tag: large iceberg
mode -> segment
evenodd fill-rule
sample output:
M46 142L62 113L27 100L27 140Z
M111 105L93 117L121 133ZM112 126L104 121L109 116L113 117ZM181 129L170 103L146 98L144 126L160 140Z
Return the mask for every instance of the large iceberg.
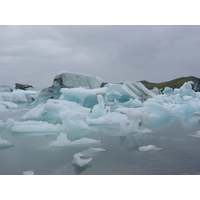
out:
M35 101L36 105L38 103L44 102L48 99L53 98L53 99L57 99L59 98L61 94L60 90L62 89L60 88L76 88L80 87L92 89L96 88L100 88L102 83L103 83L103 79L102 79L98 77L87 74L88 75L82 74L77 74L64 71L65 72L60 72L54 77L53 84L51 87L46 88L39 92L39 94L35 97Z

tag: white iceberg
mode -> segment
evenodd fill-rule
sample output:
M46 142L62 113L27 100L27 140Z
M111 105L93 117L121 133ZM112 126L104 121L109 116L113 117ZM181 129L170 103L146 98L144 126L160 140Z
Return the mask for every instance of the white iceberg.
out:
M2 92L4 93L0 93L0 99L4 101L7 101L17 103L22 103L27 102L27 99L25 95L21 93L16 93L15 95L12 91L12 93Z
M76 154L78 154L81 158L81 156L89 157L93 157L97 156L99 152L105 152L105 149L101 148L96 148L92 147L88 149L80 152Z
M75 165L78 165L79 167L83 167L88 164L88 163L92 161L93 158L84 159L83 160L77 152L73 157L74 157L73 162L71 162Z
M128 122L128 119L126 115L124 114L123 114L116 112L110 112L106 113L104 116L97 118L89 118L88 116L87 121L89 125L103 125L116 124L120 124L122 122Z
M73 156L74 158L72 163L75 165L79 165L77 166L82 167L86 165L90 162L91 162L93 158L91 158L92 157L98 156L96 155L100 152L104 152L106 150L102 148L97 148L91 147L93 148L90 148L84 151L77 153ZM81 158L83 157L90 157L90 158Z
M127 81L125 82L124 82L122 87L124 91L126 91L131 97L143 100L150 98L152 98L156 95L155 94L146 88L142 83L138 82L135 82Z
M103 78L102 80L100 77L89 75L91 74L82 74L80 73L78 74L65 71L60 71L62 72L58 72L54 79L53 84L54 86L59 87L73 88L78 87L82 87L94 89L92 88L99 88L103 82Z
M16 109L20 107L16 104L12 102L4 101L0 101L0 105L4 106L6 109Z
M97 95L98 104L93 107L92 110L91 114L90 115L91 118L98 118L103 116L107 113L106 110L104 100L102 96L103 95Z
M86 74L80 74L72 73L64 71L65 72L60 72L54 77L53 84L52 86L44 89L38 93L35 97L34 105L35 104L48 101L46 100L51 98L56 99L58 99L59 98L61 94L60 90L63 88L78 88L80 87L90 89L100 88L101 84L103 83L103 79L102 79L98 77ZM71 97L67 97L65 98L69 98Z
M13 147L14 145L9 142L9 141L1 139L1 136L0 139L0 148L2 148Z
M31 121L26 121L22 122L14 121L14 122L11 126L11 132L28 133L42 133L46 132L55 133L62 131L62 129L61 125L56 125L50 124L46 122L38 121L33 121L29 120Z
M196 131L194 134L188 135L186 136L190 136L196 138L200 138L200 131Z
M103 87L105 88L90 89L82 88L63 88L59 91L63 94L60 97L61 100L64 100L76 102L85 107L89 107L90 108L94 106L94 105L98 103L97 99L97 95L104 95L108 91L107 88Z
M139 147L139 151L146 152L150 151L154 151L163 150L163 148L159 148L154 145L146 145L148 146L143 146Z

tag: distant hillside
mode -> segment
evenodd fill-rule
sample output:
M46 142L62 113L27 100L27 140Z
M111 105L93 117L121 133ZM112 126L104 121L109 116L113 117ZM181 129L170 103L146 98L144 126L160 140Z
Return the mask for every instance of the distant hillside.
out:
M164 89L166 87L170 87L174 89L175 88L180 88L184 83L188 81L192 81L194 82L193 89L196 91L200 91L200 78L194 77L195 76L191 76L187 77L183 77L175 79L170 81L158 83L155 83L149 82L145 80L139 81L140 82L144 85L149 89L154 89L152 88L157 87L159 89Z

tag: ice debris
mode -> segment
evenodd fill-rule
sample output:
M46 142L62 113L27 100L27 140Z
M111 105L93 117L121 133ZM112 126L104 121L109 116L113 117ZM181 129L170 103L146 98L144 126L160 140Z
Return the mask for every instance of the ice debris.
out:
M75 165L80 166L78 167L82 167L86 165L90 162L91 162L93 158L92 157L95 157L99 152L103 152L106 150L102 148L92 148L94 147L90 148L84 151L77 153L73 156L74 158L72 163ZM84 157L89 157L91 158L82 158Z
M74 157L73 162L71 162L75 165L79 165L77 166L82 167L86 165L90 162L91 162L93 158L84 159L83 160L77 152L73 157Z
M0 139L0 148L2 148L13 147L14 145L9 142L9 141L1 139L1 136Z
M150 145L146 146L143 146L139 147L139 151L145 152L152 151L163 150L163 148L159 148L154 145Z
M96 148L92 147L88 149L78 153L80 157L81 156L92 157L96 156L99 152L105 152L105 149L101 148Z
M90 138L82 138L77 140L71 141L67 139L67 137L66 133L62 132L57 138L57 140L52 142L50 145L50 146L55 147L64 147L77 145L92 144L99 144L100 142L99 140L95 140Z
M23 174L26 175L34 175L34 171L30 170L26 171L24 171Z
M199 138L200 140L200 131L197 131L194 133L186 136L190 136L195 138Z

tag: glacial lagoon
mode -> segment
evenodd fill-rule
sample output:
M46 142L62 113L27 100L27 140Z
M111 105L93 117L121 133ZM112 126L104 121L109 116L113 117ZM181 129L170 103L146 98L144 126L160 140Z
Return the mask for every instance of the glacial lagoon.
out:
M102 141L97 144L86 144L57 148L49 146L58 137L59 133L13 133L8 130L1 130L1 137L6 140L10 141L15 147L3 148L0 149L0 175L23 175L23 172L29 171L33 171L35 175L122 175L187 175L185 174L195 175L200 174L200 139L192 137L193 133L200 130L200 123L198 115L188 122L183 122L176 118L172 123L158 129L156 128L150 132L139 134L136 132L130 133L125 136L119 136L119 125L98 125L92 126L88 133L84 133L90 138ZM97 152L92 157L92 161L82 167L73 164L73 157L76 153L84 151L91 148L100 148L106 150ZM5 114L1 115L1 119L11 118L18 120L30 107L23 104L20 110L12 111ZM158 150L140 151L138 147L152 145L162 149Z
M7 87L1 87L0 93L0 175L104 175L198 175L200 171L200 92L195 92L192 88L192 82L186 82L179 88L174 89L166 87L162 92L157 89L150 91L141 83L127 81L122 84L106 84L102 87L103 79L89 75L75 74L65 72L55 76L52 86L41 91L16 89L12 91Z

